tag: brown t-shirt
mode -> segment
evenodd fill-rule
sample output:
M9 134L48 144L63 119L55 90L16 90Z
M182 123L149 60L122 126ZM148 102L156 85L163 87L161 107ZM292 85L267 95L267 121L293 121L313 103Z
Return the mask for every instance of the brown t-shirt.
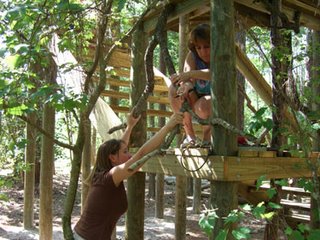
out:
M110 240L111 238L112 232L119 218L124 214L127 209L127 198L123 182L117 187L115 185L111 174L104 172L98 174L90 188L84 210L78 222L75 227L75 231L82 237L87 240Z

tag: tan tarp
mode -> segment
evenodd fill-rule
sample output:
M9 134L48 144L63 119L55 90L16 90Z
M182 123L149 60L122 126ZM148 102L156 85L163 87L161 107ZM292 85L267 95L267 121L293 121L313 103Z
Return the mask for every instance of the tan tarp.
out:
M67 64L78 64L75 58L70 51L61 52L58 47L59 38L55 34L51 42L51 52L53 53L53 57L58 67L58 75L57 80L58 84L64 86L67 93L80 94L82 90L82 84L84 80L83 70L79 67L71 70L72 71L63 71L63 66ZM99 98L93 110L90 115L90 119L92 124L96 129L98 133L103 140L107 140L113 138L120 138L122 135L122 131L116 131L111 135L107 133L110 128L120 125L121 121L111 108L103 99Z

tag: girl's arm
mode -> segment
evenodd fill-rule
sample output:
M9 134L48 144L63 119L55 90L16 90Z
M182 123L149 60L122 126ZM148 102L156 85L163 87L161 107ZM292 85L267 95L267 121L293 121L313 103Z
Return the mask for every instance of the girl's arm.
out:
M163 127L136 152L128 161L120 165L114 167L110 170L112 174L115 185L118 186L121 182L122 181L130 176L138 170L137 168L135 171L129 171L129 167L135 162L137 161L144 156L158 148L164 140L167 134L168 133L178 124L182 123L183 116L182 113L174 113L171 117L168 123Z
M141 116L141 115L136 118L134 118L133 113L133 109L127 117L127 126L125 130L121 139L125 142L127 146L128 146L131 133L133 128L137 123L140 120Z
M197 70L196 68L196 64L193 57L192 56L191 52L189 52L185 60L184 67L184 72L172 75L171 77L171 81L176 84L180 84L189 81L193 82L193 79L210 80L211 78L211 74L210 69L205 69Z

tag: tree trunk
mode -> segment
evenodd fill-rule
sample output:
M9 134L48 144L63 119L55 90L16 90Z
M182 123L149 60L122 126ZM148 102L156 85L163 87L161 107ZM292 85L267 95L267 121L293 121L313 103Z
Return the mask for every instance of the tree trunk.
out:
M271 147L278 151L285 142L284 134L281 134L281 129L284 129L285 112L286 108L285 101L286 89L285 87L288 82L288 74L291 63L289 59L293 56L290 54L291 48L291 33L288 34L287 30L280 29L281 23L279 15L281 11L281 7L282 1L272 0L271 3L271 19L270 17L271 25L271 41L272 47L271 51L272 65L272 89L274 110L272 114L274 126L272 133ZM267 223L265 231L264 239L273 240L278 239L279 221L279 214L275 214L271 221ZM279 52L284 53L283 48L289 49L287 56L279 57ZM272 199L276 203L280 204L279 192Z
M45 240L52 240L52 232L53 228L52 224L53 216L53 203L52 205L53 197L52 187L53 183L54 161L54 144L53 139L44 135L42 136L41 153L40 188L39 230L39 238ZM42 128L48 133L52 136L54 136L55 130L55 108L49 103L44 104L43 117L43 121ZM50 64L49 74L46 76L48 84L54 84L56 81L57 68L52 58Z
M237 92L235 56L235 52L234 43L235 39L234 32L234 6L232 0L211 0L211 59L210 66L212 73L211 80L212 78L212 118L219 118L223 119L234 126L237 126ZM211 194L211 205L217 209L218 218L212 233L211 239L215 239L220 231L224 228L224 218L228 215L230 211L238 207L237 188L237 182L212 181L211 189L216 189ZM214 143L216 155L229 156L235 156L238 150L237 143L237 135L220 126L214 125L213 128ZM227 239L233 239L231 232L236 227L232 224Z
M144 208L145 186L145 173L138 172L127 180L128 186L127 197L128 195L128 211L126 217L126 239L131 240L140 240L144 238ZM133 107L137 103L146 85L146 78L144 66L144 55L146 47L146 35L143 31L142 26L139 26L133 35L132 41L135 43L132 46L132 71L133 77L131 97ZM142 117L133 130L131 137L131 142L134 147L141 147L146 140L146 103L142 110Z
M197 178L194 178L193 189L193 212L199 214L201 209L201 179Z
M155 213L155 217L158 218L163 219L164 215L164 174L157 173L156 176L156 191L155 196L156 200ZM163 51L160 51L160 58L159 62L160 64L159 69L162 73L166 75L166 67L164 58L163 53ZM159 127L163 127L166 123L165 117L160 117L159 120ZM162 110L166 111L166 105L161 103L159 107L161 111Z
M271 51L272 65L272 84L273 104L275 108L272 115L274 124L275 125L272 131L272 137L271 146L279 151L284 142L284 136L280 134L280 129L284 127L284 123L285 99L284 100L285 93L285 89L284 87L288 78L288 69L290 62L285 58L279 58L279 52L283 52L283 48L287 47L286 41L287 43L286 35L284 31L279 29L281 22L279 16L282 1L272 0L271 25L271 41L272 47Z
M33 225L34 215L34 196L35 178L35 174L36 152L36 145L37 131L34 127L27 123L27 143L25 159L26 164L28 167L28 171L25 172L24 187L24 208L23 213L24 219L23 221L25 229L31 229L35 226ZM35 125L36 119L36 113L30 113L29 116L30 121Z
M156 179L156 174L154 173L148 173L148 196L149 198L154 199L155 197ZM150 116L149 119L149 126L151 127L155 127L155 118L154 116ZM155 104L153 103L149 103L149 109L155 109Z
M91 171L91 167L92 157L91 152L92 154L91 145L91 125L90 120L88 120L85 125L85 137L86 135L82 156L82 176L81 174L82 179L82 183L81 200L81 214L83 210L85 205L87 196L89 191L89 187L87 184L83 184L88 177Z
M175 219L175 240L184 240L186 236L186 207L187 181L187 177L181 176L176 176L176 186ZM182 73L187 50L187 35L189 32L189 21L188 16L183 16L179 18L179 69Z
M186 199L187 193L186 189L187 185L187 178L183 176L176 176L176 187L175 212L175 239L178 240L182 240L186 239Z
M320 112L320 106L319 101L316 101L320 94L320 81L319 83L320 75L320 68L319 70L320 62L320 53L319 55L320 49L319 47L320 43L320 31L312 31L311 36L312 56L310 56L310 66L309 70L310 82L310 86L313 91L310 106L311 104L311 110L315 112ZM316 199L312 195L311 202L311 227L314 229L320 229L320 198L319 189L315 189ZM314 136L313 147L313 151L318 151L319 153L320 147L320 130L314 132ZM314 181L320 182L320 177L315 177Z
M164 215L164 174L162 174L158 173L157 175L156 173L156 188L155 197L156 201L155 212L155 217L158 218L163 219Z
M244 101L245 97L244 96L241 92L241 89L245 94L245 79L243 75L237 69L236 76L236 77L238 85L238 100L237 98L238 103L237 114L237 119L238 121L237 126L239 130L243 130L244 126ZM246 39L246 35L244 30L243 30L236 32L236 41L237 43L240 47L243 52L245 52L246 47L245 44Z

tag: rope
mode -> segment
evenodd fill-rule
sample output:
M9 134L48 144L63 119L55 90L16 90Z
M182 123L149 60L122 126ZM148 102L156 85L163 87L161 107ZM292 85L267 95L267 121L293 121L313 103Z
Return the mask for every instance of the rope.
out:
M202 165L195 169L191 169L187 168L185 164L183 162L181 158L180 162L181 166L186 170L189 172L196 172L198 171L208 162L210 154L211 155L213 155L213 151L212 148L210 148L207 155L201 155L196 157L205 157L205 159ZM185 158L187 155L184 154L185 151L189 149L190 148L186 148L182 150L182 158Z

